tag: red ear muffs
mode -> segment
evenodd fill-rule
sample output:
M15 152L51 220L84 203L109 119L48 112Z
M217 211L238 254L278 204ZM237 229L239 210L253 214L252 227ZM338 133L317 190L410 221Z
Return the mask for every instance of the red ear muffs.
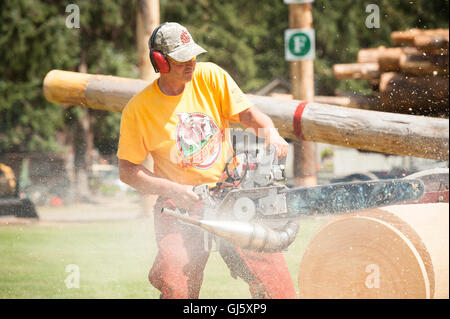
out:
M170 69L170 66L165 56L159 51L155 50L151 50L150 54L150 58L153 66L156 72L164 73L168 73Z
M155 50L153 49L154 45L154 41L157 33L160 28L167 23L163 23L154 30L149 40L150 54L149 52L151 63L156 73L160 72L161 73L168 73L170 69L170 66L167 60L164 55L161 51Z

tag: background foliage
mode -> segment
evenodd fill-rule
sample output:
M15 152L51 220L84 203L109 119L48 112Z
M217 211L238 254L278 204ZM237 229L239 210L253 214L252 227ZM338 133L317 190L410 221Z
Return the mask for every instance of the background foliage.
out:
M79 115L77 107L63 108L46 101L42 93L42 81L48 71L54 69L77 70L83 57L90 73L98 73L137 78L138 73L136 66L136 43L135 39L136 1L119 0L77 1L37 0L7 0L0 3L0 152L54 151L62 148L55 139L56 134ZM288 6L281 0L161 0L161 21L176 21L188 27L197 42L209 51L199 59L215 62L228 70L245 92L256 90L276 77L289 78L289 64L284 59L284 30L288 28ZM332 95L335 89L359 92L369 89L362 81L338 81L333 78L331 68L334 63L354 62L359 48L392 45L389 34L395 30L404 30L410 28L448 28L449 0L436 1L422 0L401 1L377 0L366 1L360 0L317 0L313 3L314 25L316 36L315 82L317 95ZM118 135L120 113L92 111L96 146L103 153L115 153ZM381 24L380 29L369 29L365 26L366 6L373 3L380 6ZM68 29L65 24L66 16L65 7L71 3L77 4L80 9L80 29Z

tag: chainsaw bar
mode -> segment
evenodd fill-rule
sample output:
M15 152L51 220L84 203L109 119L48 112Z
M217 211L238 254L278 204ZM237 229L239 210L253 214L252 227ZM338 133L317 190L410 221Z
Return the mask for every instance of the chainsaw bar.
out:
M338 183L320 186L295 188L286 191L287 217L292 218L314 214L332 214L345 213L398 204L417 200L424 194L424 186L421 180L415 179L408 180L404 179L394 179L390 180L384 180L353 182Z

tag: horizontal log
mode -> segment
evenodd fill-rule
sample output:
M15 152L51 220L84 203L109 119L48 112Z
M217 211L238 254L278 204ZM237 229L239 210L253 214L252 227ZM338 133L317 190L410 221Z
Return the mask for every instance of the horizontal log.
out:
M420 114L442 114L448 117L449 89L449 80L447 76L410 76L392 72L387 73L383 73L380 80L380 93L383 106L387 108L392 112L404 113L409 109L413 110L420 109ZM393 109L389 109L390 105Z
M448 54L439 51L433 52L425 52L413 47L396 47L388 48L381 46L382 47L367 49L361 49L358 54L358 63L378 63L380 72L400 71L404 73L422 75L432 75L436 73L441 74L448 74Z
M347 64L337 64L333 65L333 69L334 75L337 79L367 79L367 80L379 78L380 75L378 63L349 63Z
M420 157L448 160L448 119L431 118L416 116L356 109L313 103L309 103L302 116L302 135L304 139L319 142L386 153L413 156L420 153Z
M414 40L416 37L420 35L420 36L424 35L431 36L438 35L445 36L449 34L449 29L435 29L429 30L419 29L413 28L415 29L411 29L403 31L395 31L391 33L391 38L394 43L399 44L405 44L414 45Z
M306 140L338 145L386 153L427 158L448 161L449 155L449 123L448 119L429 118L423 117L363 110L310 102L303 102L296 100L285 100L253 95L247 95L250 101L271 118L282 136L294 139L302 138ZM43 82L45 96L49 101L57 103L68 103L105 110L120 111L131 97L143 89L149 83L141 80L129 79L111 76L80 74L66 71L54 70L49 72ZM70 83L74 81L83 83Z
M443 102L436 102L430 105L429 100L424 104L417 104L415 100L409 103L405 103L404 97L400 98L395 94L380 96L382 95L367 95L346 93L344 94L337 94L337 96L315 96L313 101L319 103L336 105L348 107L383 112L389 112L414 115L421 115L435 117L443 117L448 118L449 114L447 105ZM423 105L429 105L426 107Z
M398 94L401 90L414 89L420 89L424 91L428 91L435 96L440 98L444 98L448 97L448 76L412 76L404 74L392 72L387 72L382 74L380 81L380 92L389 91L396 91Z
M418 49L413 47L390 47L380 46L376 48L370 48L360 49L358 53L357 59L358 63L378 63L380 58L383 59L392 59L396 60L403 54L417 54L421 52Z
M391 48L384 50L379 54L378 59L379 67L381 72L394 71L399 71L400 69L399 60L401 55L404 54L405 50L404 48ZM407 50L417 52L417 50L410 48Z
M384 50L389 49L384 46L380 46L376 48L365 48L361 49L358 51L357 60L358 63L377 63L378 61L379 54Z
M379 209L341 215L330 218L316 233L308 244L300 264L298 280L301 297L309 299L325 298L342 299L449 299L449 203L430 203L389 206Z
M381 105L381 101L379 96L373 95L351 94L353 95L325 96L314 96L314 102L348 107L361 109L372 110L376 110Z
M342 93L337 92L335 96L314 96L313 102L347 107L354 108L372 110L381 111L383 110L376 109L381 106L381 101L380 96L376 95L372 95L354 94L346 92ZM276 98L287 100L292 100L293 98L291 94L272 93L270 96Z
M447 31L447 34L430 34L432 35L426 34L421 34L417 35L414 39L413 45L419 49L426 50L433 50L444 49L448 50L449 46L449 35Z
M422 52L424 53L411 55L403 54L400 56L399 61L400 70L404 73L421 76L426 75L449 75L449 56L442 54L431 54Z
M44 95L48 101L66 104L94 107L92 103L88 103L85 94L85 89L89 80L93 75L83 73L62 71L51 71L45 76L43 88Z
M425 51L414 47L387 47L381 46L377 48L361 49L358 53L358 57L357 59L358 63L379 63L379 72L385 72L400 71L411 74L433 74L434 69L437 69L439 73L447 69L448 63L448 51L438 50L432 50L430 49ZM401 64L402 59L406 59L412 61L416 61L422 63L435 64L435 68L430 70L426 67L422 65L416 65L418 66L410 65L406 66ZM422 67L424 71L420 71Z
M150 82L137 79L131 79L106 75L95 75L83 73L54 70L48 73L45 78L43 83L44 95L49 101L74 105L83 106L95 109L121 112L124 107L131 97L145 88Z

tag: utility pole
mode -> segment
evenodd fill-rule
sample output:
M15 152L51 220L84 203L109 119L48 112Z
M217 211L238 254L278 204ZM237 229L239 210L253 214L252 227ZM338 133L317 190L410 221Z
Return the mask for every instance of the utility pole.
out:
M289 5L289 29L286 33L286 37L288 52L291 56L290 68L291 86L291 91L294 99L305 101L313 101L314 97L314 37L312 7L312 0L285 0ZM294 182L295 186L312 186L317 185L316 143L307 141L301 140L294 143Z

